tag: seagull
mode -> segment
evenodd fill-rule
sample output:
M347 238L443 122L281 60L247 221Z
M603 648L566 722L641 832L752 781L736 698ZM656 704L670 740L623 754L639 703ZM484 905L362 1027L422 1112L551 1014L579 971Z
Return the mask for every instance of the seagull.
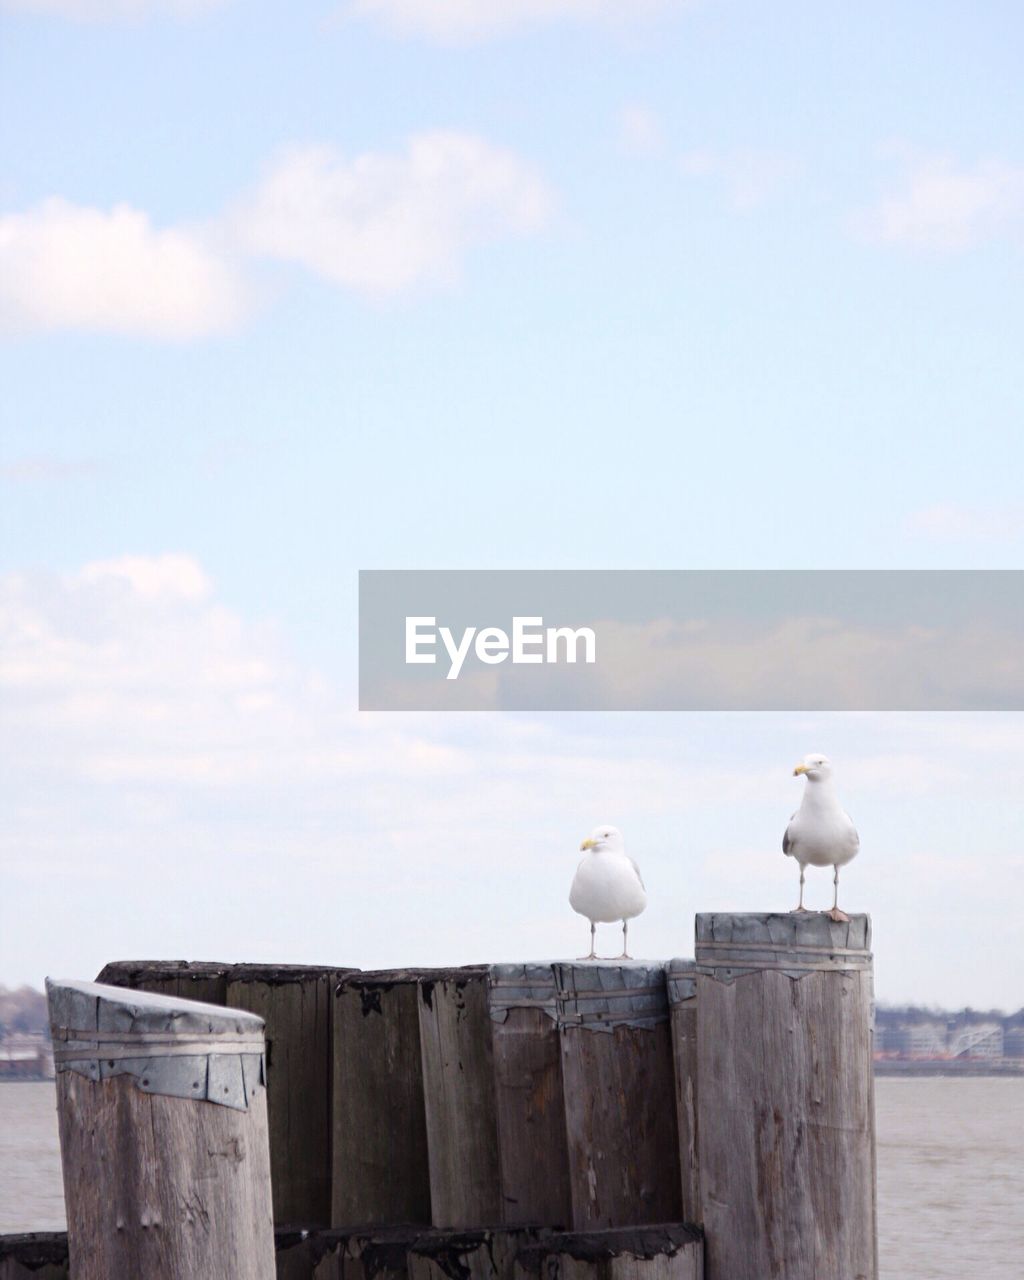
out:
M591 944L589 955L579 959L597 960L595 949L596 923L622 920L623 950L619 959L629 959L627 944L628 920L643 912L647 903L645 887L637 863L625 854L623 838L619 830L613 826L603 825L595 828L579 848L587 854L580 862L571 887L569 901L574 911L590 920Z
M827 757L819 753L811 753L793 769L793 776L805 776L806 784L801 807L793 815L784 833L782 846L784 854L795 858L800 866L800 899L796 911L804 911L803 894L806 865L834 867L834 907L826 914L835 922L848 921L850 917L838 908L839 869L855 857L859 848L859 836L849 816L840 805L833 779L832 765Z

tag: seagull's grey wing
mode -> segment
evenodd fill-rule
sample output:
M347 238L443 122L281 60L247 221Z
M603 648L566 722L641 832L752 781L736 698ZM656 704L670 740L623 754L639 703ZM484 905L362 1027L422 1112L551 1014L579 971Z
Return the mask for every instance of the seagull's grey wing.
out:
M853 834L855 850L859 849L860 838L852 819L848 813L847 814L844 809L844 813L850 823L850 826Z
M646 893L646 889L640 869L637 863L632 858L628 858L629 861L634 870L641 885Z
M795 837L791 832L792 821L798 816L795 811L791 816L790 823L787 827L784 832L782 843L783 854L790 855L795 848Z

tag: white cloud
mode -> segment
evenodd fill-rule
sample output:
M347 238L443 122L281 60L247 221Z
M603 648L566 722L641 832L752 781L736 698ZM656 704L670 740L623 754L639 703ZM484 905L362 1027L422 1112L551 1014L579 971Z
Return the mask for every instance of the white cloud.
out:
M503 237L533 233L545 225L552 209L552 195L538 174L515 154L468 133L437 131L412 136L402 154L368 153L348 158L327 147L308 147L288 152L271 168L249 202L240 209L234 221L235 233L249 252L298 263L334 282L369 295L389 295L423 284L449 283L458 276L464 255L474 247Z
M146 213L121 203L108 210L81 206L53 197L26 212L0 215L0 329L17 332L75 329L132 334L179 340L230 330L239 322L245 308L244 289L233 268L206 245L199 233L183 228L154 229Z
M206 599L212 594L213 584L197 562L190 556L179 554L166 554L158 556L127 555L88 564L80 571L80 581L84 584L120 583L141 601L152 601L163 598L175 601L197 601Z
M912 158L901 181L893 191L852 221L853 230L868 241L940 252L963 251L988 238L1009 235L1019 239L1024 231L1024 168L995 159L984 160L972 166L958 165L951 156Z
M102 21L140 18L152 15L167 14L173 16L189 17L220 6L228 0L0 0L0 8L31 13L56 15L82 21Z
M662 147L664 140L663 126L658 114L650 108L640 103L631 103L623 106L618 113L617 124L617 136L620 146L625 150L634 154L652 154Z
M778 194L781 188L799 174L800 166L793 157L782 152L752 148L745 148L728 151L701 148L688 151L681 156L680 163L684 174L694 177L715 179L723 183L735 208L743 210L761 205Z
M18 484L29 484L39 482L70 480L93 474L98 470L97 462L90 460L68 460L49 455L38 455L19 458L0 463L0 480Z
M280 157L246 201L204 226L153 227L147 213L123 203L106 210L81 206L55 196L24 212L0 214L0 332L19 333L68 329L185 340L234 330L252 308L253 292L239 265L244 256L294 261L337 284L368 295L385 296L428 284L448 284L459 277L466 255L475 248L498 239L535 233L549 221L555 200L541 177L514 153L471 134L439 130L412 136L401 153L371 152L347 158L326 147L296 148Z
M1019 505L985 508L972 507L955 503L945 503L931 506L910 514L904 522L905 531L913 536L940 542L980 541L987 542L1003 542L1019 540L1024 534L1024 506Z
M380 20L387 29L401 36L417 35L445 43L471 42L504 35L520 28L563 21L596 22L614 26L637 22L664 12L692 7L694 0L351 0L349 12Z

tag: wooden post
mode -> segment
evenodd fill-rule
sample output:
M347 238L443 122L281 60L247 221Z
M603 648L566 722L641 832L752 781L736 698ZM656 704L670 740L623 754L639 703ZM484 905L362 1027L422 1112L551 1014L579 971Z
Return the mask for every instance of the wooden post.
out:
M683 1221L691 1224L701 1222L699 1179L697 1081L697 981L694 960L673 958L666 967L666 975L675 1076L677 1117L682 1196L681 1207Z
M419 979L419 1015L433 1224L447 1229L499 1224L502 1219L493 1054L488 1001L488 969L481 967L436 971Z
M84 982L47 980L54 1053L71 1271L76 1280L110 1280L114 1277L157 1277L161 1280L194 1280L198 1277L245 1276L249 1280L273 1280L275 1272L262 1021L253 1015L169 997Z
M347 974L336 986L333 1015L333 1162L332 1223L338 1227L407 1223L430 1226L431 1202L418 1006L420 970Z
M333 991L338 978L350 971L318 967L237 965L227 973L227 1005L256 1013L265 1021L267 1088L274 1212L275 1223L328 1225L331 1220L331 1149L332 1031Z
M709 1280L750 1280L754 1276L784 1276L786 1280L877 1280L875 1156L872 1059L872 980L869 917L861 915L839 925L819 914L698 914L696 930L700 1178Z
M704 1280L703 1245L700 1230L680 1224L666 1226L632 1227L598 1232L553 1235L532 1246L519 1251L514 1271L515 1280Z
M554 972L551 965L507 964L490 966L488 988L494 1065L502 1221L509 1226L540 1224L565 1228L571 1221L571 1202Z
M339 977L353 971L343 968L174 961L118 961L107 964L99 976L99 982L241 1008L258 1014L266 1021L266 1061L275 1222L288 1225L327 1225L331 1220L331 1018L333 1007L331 992Z
M65 1233L22 1233L0 1236L0 1280L68 1280L68 1261L67 1238Z
M226 1004L226 976L230 965L218 962L159 961L114 961L104 966L97 978L98 983L140 990L220 1005Z
M664 967L625 960L621 963L585 963L556 965L573 1227L577 1230L680 1221L681 1195L675 1108L675 1083Z

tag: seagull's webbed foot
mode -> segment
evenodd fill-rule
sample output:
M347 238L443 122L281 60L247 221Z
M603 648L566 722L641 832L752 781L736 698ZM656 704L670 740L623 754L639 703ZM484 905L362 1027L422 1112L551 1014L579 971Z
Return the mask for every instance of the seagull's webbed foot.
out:
M826 913L827 917L834 922L841 923L850 921L850 916L836 906Z
M579 961L595 960L600 959L593 950L590 954L575 958Z
M798 907L792 909L790 913L792 914L799 913L808 913L809 909L801 905L796 906Z
M628 952L624 951L618 956L614 957L615 960L630 960L633 958Z

